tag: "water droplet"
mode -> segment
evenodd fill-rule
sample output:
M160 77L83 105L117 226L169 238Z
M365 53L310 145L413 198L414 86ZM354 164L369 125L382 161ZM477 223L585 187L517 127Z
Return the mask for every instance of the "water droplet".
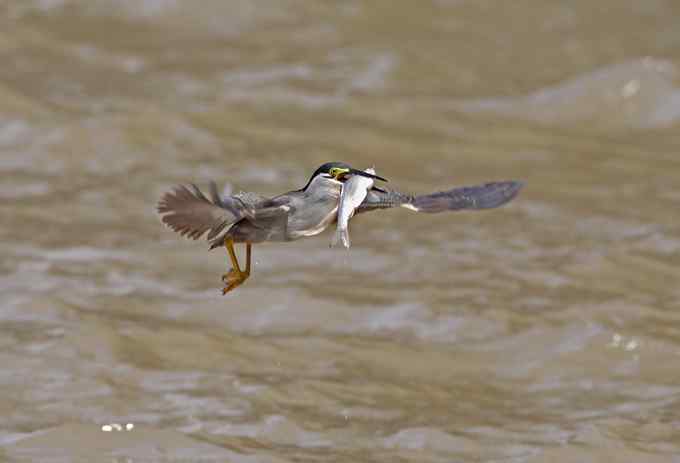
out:
M619 347L623 339L621 335L617 333L615 333L612 337L611 343L607 344L611 347Z
M639 345L638 341L634 339L631 339L625 346L625 350L628 351L632 351L636 349Z
M633 96L639 91L640 87L640 82L637 80L631 80L624 85L622 89L622 96L625 98L629 98Z

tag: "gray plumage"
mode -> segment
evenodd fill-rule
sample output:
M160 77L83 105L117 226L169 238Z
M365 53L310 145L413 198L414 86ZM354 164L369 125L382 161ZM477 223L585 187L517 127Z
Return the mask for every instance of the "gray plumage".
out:
M400 206L418 212L435 213L447 211L467 210L478 210L495 208L503 205L516 197L524 184L516 181L504 181L502 182L492 182L480 185L455 188L450 190L423 195L413 195L387 190L380 191L375 189L370 190L368 195L358 209L357 213Z
M220 196L215 185L210 183L210 200L194 185L180 185L162 196L157 209L161 216L162 222L175 231L192 239L198 239L206 233L212 248L221 246L226 238L232 238L236 242L288 241L320 233L334 221L342 184L338 180L316 177L305 190L297 190L271 198L248 192L227 196Z
M210 182L207 198L194 184L178 186L161 197L157 209L164 224L184 236L196 239L206 235L211 248L225 246L231 267L222 276L224 295L243 284L251 276L253 244L268 241L288 241L318 234L337 221L341 192L345 184L355 176L367 177L375 180L388 181L372 172L361 171L341 162L328 162L317 168L303 188L270 198L248 192L233 194L220 194L215 184ZM354 212L358 213L395 207L403 207L414 211L432 213L450 210L471 209L486 209L500 206L515 198L522 186L521 182L491 182L483 185L458 188L425 195L411 195L371 186L362 202L360 197L352 205ZM245 267L240 267L234 243L245 243Z
M190 184L189 186L181 185L177 186L171 191L164 194L158 204L157 210L161 215L163 223L181 235L196 240L209 231L209 238L212 238L228 225L242 218L240 212L231 206L232 201L228 201L230 207L219 197L213 183L210 188L212 201L208 200L196 185Z
M162 222L175 231L192 239L197 239L207 233L211 249L223 245L225 238L232 238L234 242L288 241L318 234L336 221L342 182L316 173L304 188L271 198L248 192L225 196L220 195L215 184L211 183L209 189L210 200L194 185L176 187L161 198L158 207ZM418 212L432 213L467 209L475 210L499 207L513 199L524 185L520 182L507 181L460 188L424 195L412 195L376 188L371 189L362 203L357 209L357 213L396 207L402 207Z

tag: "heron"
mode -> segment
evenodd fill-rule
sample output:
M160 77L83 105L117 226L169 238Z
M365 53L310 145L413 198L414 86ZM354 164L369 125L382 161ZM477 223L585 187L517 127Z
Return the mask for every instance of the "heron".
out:
M215 183L210 181L207 197L195 184L179 185L162 195L157 207L162 222L171 229L183 236L196 240L207 234L210 249L225 246L232 266L222 277L224 295L243 284L251 275L252 245L267 242L286 242L317 235L336 222L339 202L343 183L355 175L369 177L376 181L388 182L385 178L354 168L345 162L327 162L317 168L303 187L274 197L267 197L251 192L242 192L231 195L220 194ZM371 186L355 214L400 207L416 212L435 213L446 211L491 209L504 205L516 197L523 185L520 181L496 181L473 186L465 186L423 195L413 195L386 188L383 184ZM245 244L246 256L245 268L240 267L234 246L238 243Z

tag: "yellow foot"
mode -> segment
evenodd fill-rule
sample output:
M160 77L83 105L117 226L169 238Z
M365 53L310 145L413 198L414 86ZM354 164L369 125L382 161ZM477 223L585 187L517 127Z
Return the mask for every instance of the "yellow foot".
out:
M222 290L222 294L224 295L244 283L248 279L249 273L241 272L233 268L226 273L222 275L222 280L225 286Z
M224 283L228 284L239 279L240 279L241 272L240 272L233 268L230 268L227 273L223 274L221 278Z

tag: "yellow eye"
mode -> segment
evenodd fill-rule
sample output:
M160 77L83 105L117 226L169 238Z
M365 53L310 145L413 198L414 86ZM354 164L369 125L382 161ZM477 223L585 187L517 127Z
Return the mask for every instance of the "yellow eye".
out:
M334 167L329 170L329 175L336 179L343 174L347 172L347 169L336 167Z

